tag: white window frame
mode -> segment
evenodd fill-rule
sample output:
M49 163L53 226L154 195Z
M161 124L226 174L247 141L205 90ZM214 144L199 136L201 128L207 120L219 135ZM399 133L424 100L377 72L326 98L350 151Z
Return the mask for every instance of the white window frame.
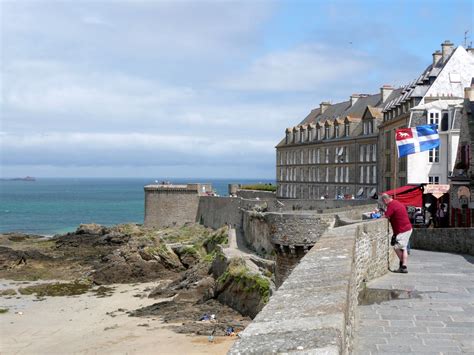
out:
M428 175L428 180L430 184L439 184L440 182L440 176L438 175L430 175L429 177Z
M439 147L428 150L430 151L429 152L429 162L432 163L439 163Z

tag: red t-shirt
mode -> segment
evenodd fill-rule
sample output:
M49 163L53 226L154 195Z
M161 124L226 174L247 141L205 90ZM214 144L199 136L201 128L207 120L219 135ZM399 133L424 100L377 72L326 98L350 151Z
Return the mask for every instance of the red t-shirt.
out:
M409 220L408 214L404 205L397 200L393 200L387 205L387 209L385 215L390 221L394 234L397 235L401 233L406 232L412 229L412 226Z

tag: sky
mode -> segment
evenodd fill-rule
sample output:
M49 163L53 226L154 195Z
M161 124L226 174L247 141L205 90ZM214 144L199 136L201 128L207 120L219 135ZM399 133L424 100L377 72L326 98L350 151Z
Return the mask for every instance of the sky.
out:
M0 176L81 177L275 178L275 145L283 138L285 128L296 125L322 101L346 101L352 93L377 93L383 84L403 85L416 78L431 61L431 53L446 39L463 46L465 30L473 31L473 2L469 0L380 1L254 1L124 1L106 0L84 1L0 0Z

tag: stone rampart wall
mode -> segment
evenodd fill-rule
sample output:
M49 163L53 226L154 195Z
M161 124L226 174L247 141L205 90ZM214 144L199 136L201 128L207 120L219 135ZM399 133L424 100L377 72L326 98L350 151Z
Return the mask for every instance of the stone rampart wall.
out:
M272 200L276 199L276 194L273 192L264 191L250 190L246 190L239 189L236 193L237 197L240 197L246 199L255 199L257 198L261 200Z
M465 254L474 255L474 228L436 228L432 229L414 229L411 239L411 246L414 248L435 251L451 252Z
M354 321L355 308L359 291L365 281L384 274L388 270L389 262L394 262L394 255L390 248L387 234L388 222L383 219L350 225L329 230L323 234L314 246L294 269L291 274L271 298L269 302L246 329L241 333L241 337L230 350L230 354L255 354L293 352L310 353L345 354L350 353Z
M196 191L188 190L182 189L184 190L172 190L168 191L164 190L145 190L145 214L144 223L146 227L160 227L181 226L187 223L194 223L199 204L199 197Z
M305 210L324 210L342 208L346 208L349 206L359 206L363 205L374 204L374 200L332 200L328 199L322 200L309 200L287 199L277 199L281 203L276 206L270 206L270 211L282 211Z
M217 229L227 224L240 229L242 225L242 219L241 206L243 203L243 199L232 197L226 197L206 196L204 197L200 197L199 201L199 205L195 219L195 221L207 227Z

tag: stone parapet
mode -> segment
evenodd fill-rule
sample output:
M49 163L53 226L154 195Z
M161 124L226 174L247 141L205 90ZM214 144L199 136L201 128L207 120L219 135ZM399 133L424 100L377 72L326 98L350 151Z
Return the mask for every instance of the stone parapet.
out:
M389 263L394 261L394 255L389 245L388 220L376 220L332 229L325 232L297 266L250 325L241 333L241 337L230 350L229 354L257 354L294 352L308 354L346 354L350 352L358 294L364 282L384 274L388 269Z
M411 239L411 246L416 249L420 249L433 251L450 252L472 255L474 255L474 228L435 228L433 229L414 229Z

